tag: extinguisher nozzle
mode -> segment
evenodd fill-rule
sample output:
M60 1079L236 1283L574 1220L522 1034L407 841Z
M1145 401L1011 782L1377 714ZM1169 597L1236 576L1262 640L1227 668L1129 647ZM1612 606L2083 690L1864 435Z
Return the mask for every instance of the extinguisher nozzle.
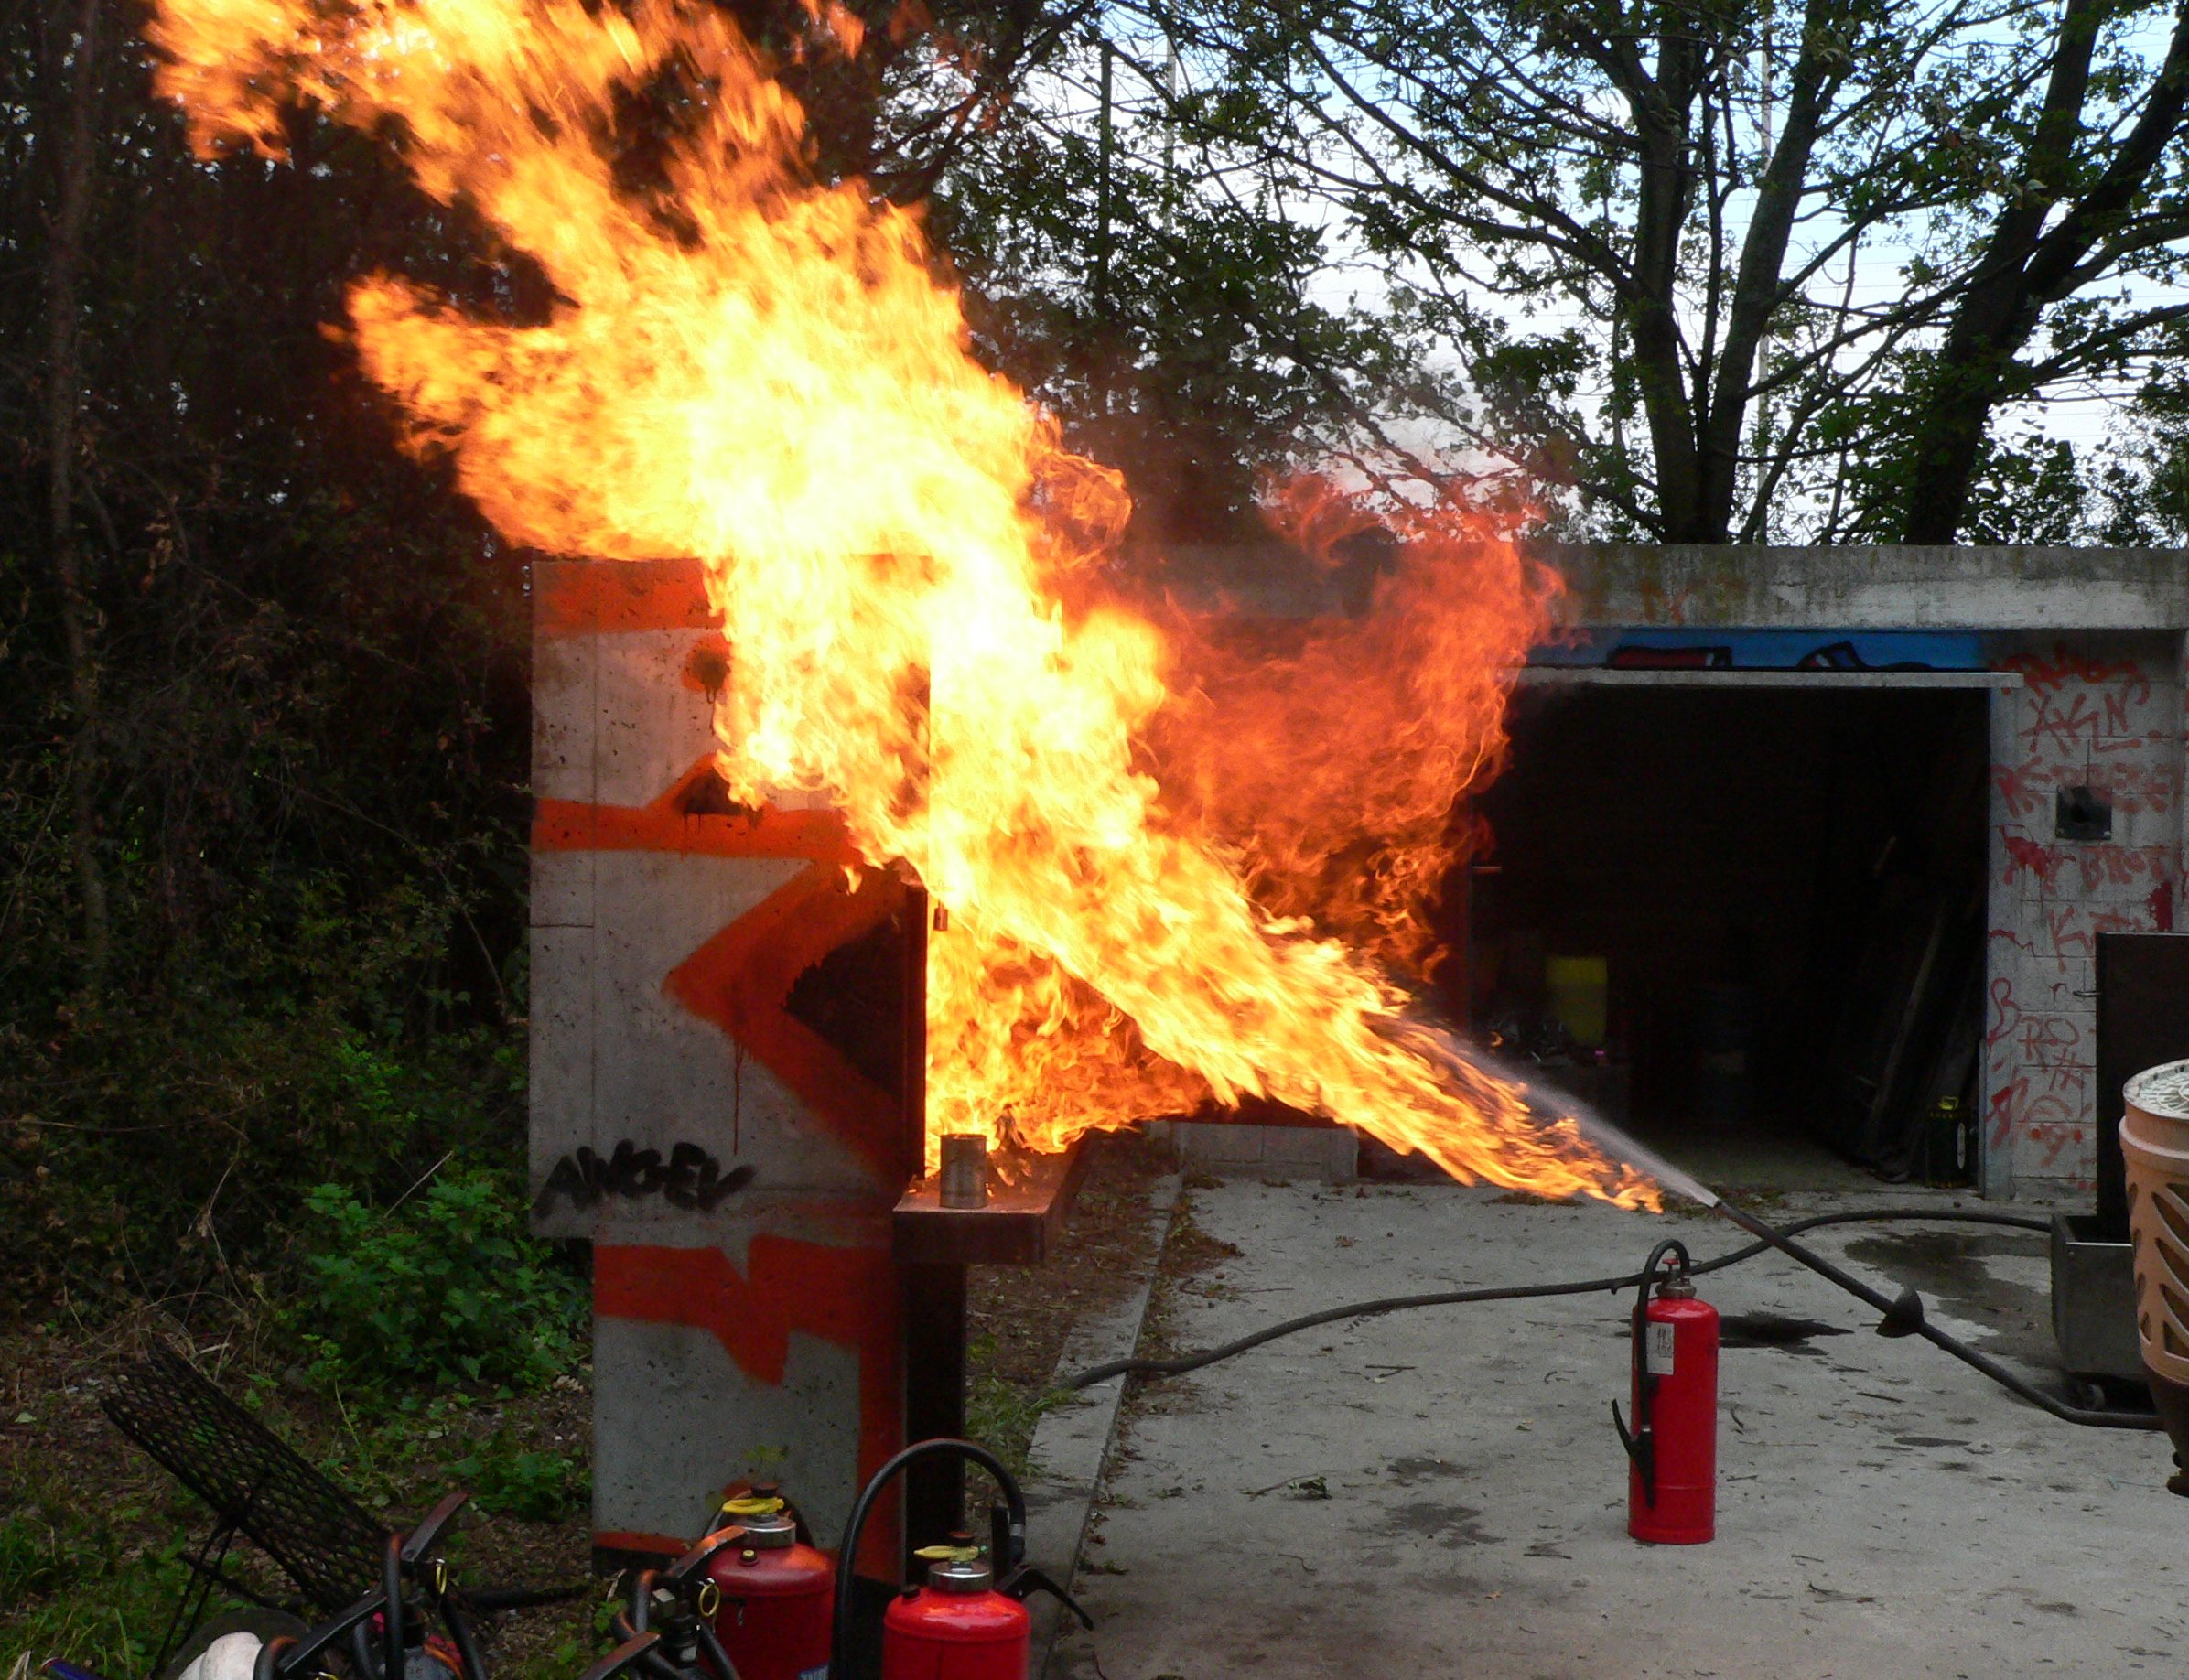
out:
M1922 1298L1913 1287L1903 1287L1877 1327L1877 1333L1885 1337L1899 1338L1920 1333L1925 1325L1925 1309Z

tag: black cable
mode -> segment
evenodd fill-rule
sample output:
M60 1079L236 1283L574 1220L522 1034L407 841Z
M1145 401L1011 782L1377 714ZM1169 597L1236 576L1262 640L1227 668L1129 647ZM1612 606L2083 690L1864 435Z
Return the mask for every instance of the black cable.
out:
M844 1529L837 1557L829 1661L825 1680L842 1680L849 1672L849 1649L855 1627L853 1583L858 1541L870 1513L889 1482L911 1464L936 1456L956 1457L978 1466L988 1473L1004 1495L1008 1524L1006 1538L1011 1556L992 1557L992 1565L998 1576L1016 1566L1022 1556L1027 1513L1023 1493L1016 1479L996 1455L976 1442L949 1438L939 1438L908 1445L881 1466L857 1497Z
M1063 1386L1075 1391L1120 1374L1182 1375L1298 1331L1343 1319L1428 1307L1615 1292L1635 1287L1644 1280L1644 1273L1629 1273L1613 1276L1550 1284L1487 1287L1390 1297L1331 1308L1276 1323L1211 1350L1168 1359L1127 1358L1100 1363L1070 1378ZM1785 1227L1788 1235L1830 1224L1946 1216L1929 1210L1892 1209L1862 1213L1836 1213L1813 1216ZM1767 1251L1773 1244L1760 1239L1722 1256L1693 1265L1690 1274L1698 1276L1739 1264ZM2050 1223L2028 1216L1972 1212L1954 1215L1966 1221L2050 1232Z
M538 1587L511 1587L475 1588L452 1588L449 1597L473 1615L541 1607L569 1601L587 1596L594 1590L594 1584L587 1580Z
M1169 1359L1120 1359L1092 1367L1069 1379L1064 1387L1075 1391L1121 1374L1168 1376L1186 1374L1298 1331L1337 1321L1421 1308L1614 1292L1642 1284L1643 1273L1561 1283L1480 1287L1384 1298L1332 1308L1284 1320L1210 1350ZM1819 1259L1785 1240L1810 1230L1849 1223L1919 1221L1979 1224L2050 1233L2051 1222L2029 1215L1967 1210L1892 1208L1812 1215L1775 1231L1743 1214L1738 1219L1746 1228L1768 1230L1772 1233L1715 1258L1692 1265L1691 1276L1725 1269L1778 1247L1814 1267ZM2152 1429L2162 1427L2155 1417L2076 1408L2033 1387L2001 1364L1920 1319L1905 1326L1904 1333L1919 1334L2031 1403L2065 1420L2098 1427ZM1826 1274L1847 1287L1849 1280L1827 1261ZM1868 1300L1875 1293L1857 1284L1856 1291ZM1888 1312L1900 1305L1887 1302Z

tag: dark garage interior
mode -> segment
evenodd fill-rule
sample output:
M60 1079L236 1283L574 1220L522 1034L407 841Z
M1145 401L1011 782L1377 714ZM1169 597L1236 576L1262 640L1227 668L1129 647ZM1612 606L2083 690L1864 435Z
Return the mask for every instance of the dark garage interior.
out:
M1502 1047L1670 1153L1794 1184L1837 1156L1887 1178L1952 1182L1973 1167L1972 1109L1983 990L1988 695L1974 687L1858 685L1829 677L1795 684L1709 683L1673 674L1649 683L1547 681L1522 686L1515 701L1511 765L1481 802L1494 844L1452 887L1450 922L1471 1015Z

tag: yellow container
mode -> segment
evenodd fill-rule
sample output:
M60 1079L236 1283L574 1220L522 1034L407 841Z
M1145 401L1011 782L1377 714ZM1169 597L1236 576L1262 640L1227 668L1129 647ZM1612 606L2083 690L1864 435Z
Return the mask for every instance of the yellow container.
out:
M1579 1047L1589 1050L1602 1049L1608 1039L1608 960L1601 955L1552 956L1546 959L1546 982L1552 1011Z

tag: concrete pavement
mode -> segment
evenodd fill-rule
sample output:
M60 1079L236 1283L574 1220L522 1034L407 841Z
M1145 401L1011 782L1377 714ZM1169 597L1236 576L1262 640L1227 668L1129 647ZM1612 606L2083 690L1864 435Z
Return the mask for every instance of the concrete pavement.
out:
M1769 1256L1703 1280L1702 1294L1722 1311L1815 1319L1852 1331L1780 1346L1728 1346L1721 1362L1718 1540L1704 1548L1644 1548L1624 1535L1625 1466L1608 1405L1626 1390L1628 1298L1599 1296L1422 1310L1314 1330L1185 1378L1148 1385L1132 1403L1077 1588L1099 1626L1060 1641L1051 1676L1115 1680L1461 1675L1472 1680L1579 1680L1580 1675L1810 1678L2181 1674L2189 1663L2189 1502L2167 1494L2164 1437L2077 1428L2029 1408L1928 1345L1871 1335L1859 1304L1793 1264ZM1659 1235L1682 1234L1702 1259L1741 1241L1720 1222L1520 1202L1451 1186L1230 1184L1192 1191L1198 1228L1240 1254L1173 1286L1169 1310L1176 1346L1194 1349L1315 1308L1385 1294L1632 1271ZM2034 1371L2047 1352L2045 1241L2036 1233L1929 1227L1826 1231L1813 1240L1870 1278L1917 1283L1938 1322ZM1790 1196L1770 1216L1951 1198L1936 1191Z

